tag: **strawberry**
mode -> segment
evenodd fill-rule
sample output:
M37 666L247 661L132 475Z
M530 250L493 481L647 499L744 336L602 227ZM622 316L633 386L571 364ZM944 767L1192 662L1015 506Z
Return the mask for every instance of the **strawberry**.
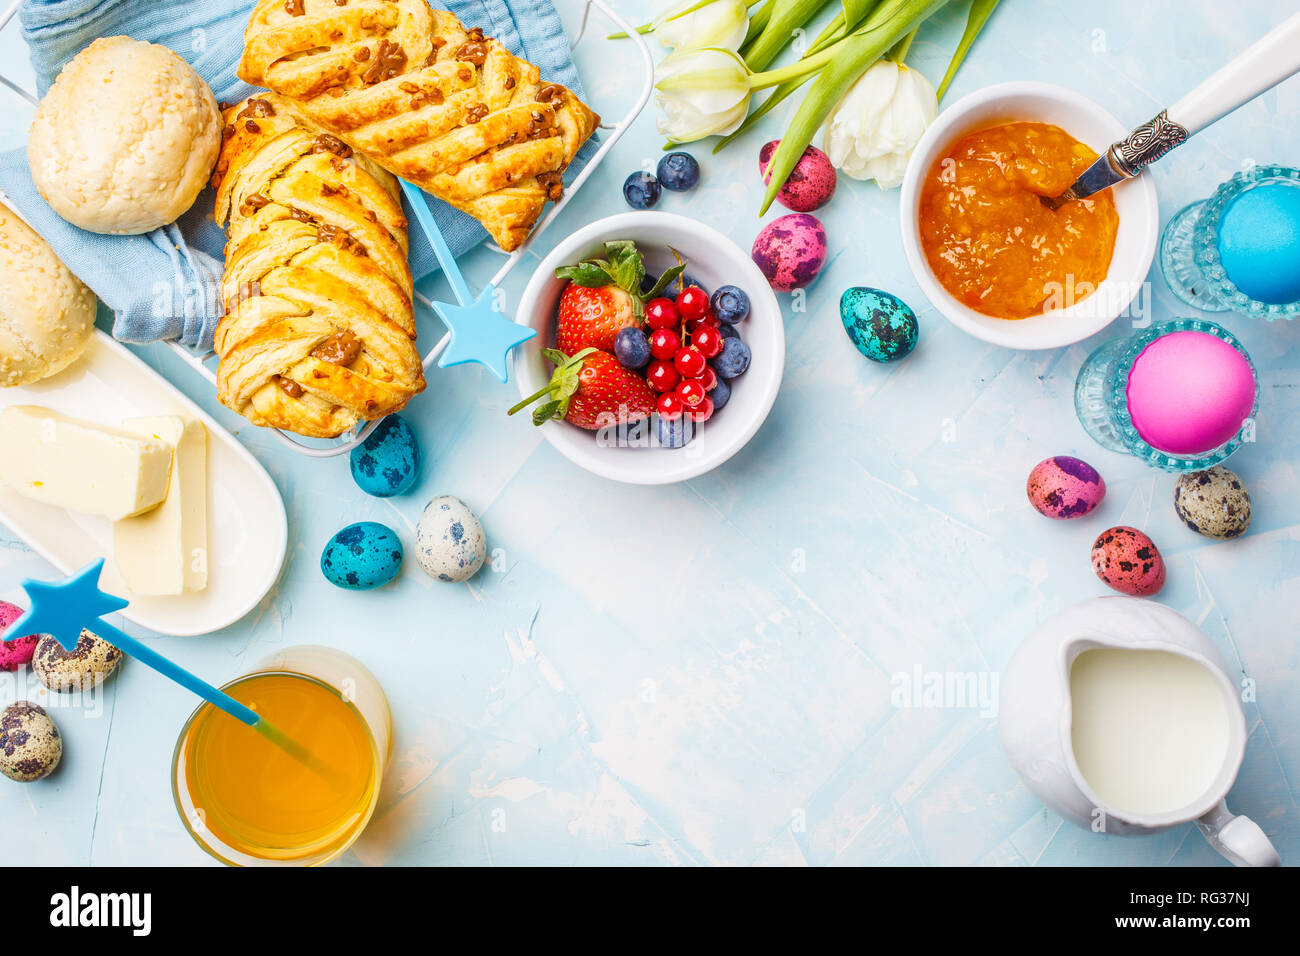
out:
M648 417L654 406L655 396L642 376L622 366L612 354L587 347L570 357L559 350L547 349L543 354L557 367L550 383L540 391L516 404L508 411L511 415L545 396L548 400L533 410L533 423L540 425L552 419L563 419L586 430L596 430L617 423L628 423Z
M584 287L570 281L561 296L555 344L559 350L570 355L589 347L612 352L617 333L625 327L638 326L644 321L638 314L634 298L630 293L613 284L596 287Z
M645 302L657 296L681 272L685 265L675 266L665 272L648 292L641 291L645 272L642 255L631 240L605 242L604 250L607 258L591 258L556 270L555 277L569 280L561 296L556 333L556 347L567 355L575 355L586 347L611 352L619 330L631 326L640 327L645 321Z

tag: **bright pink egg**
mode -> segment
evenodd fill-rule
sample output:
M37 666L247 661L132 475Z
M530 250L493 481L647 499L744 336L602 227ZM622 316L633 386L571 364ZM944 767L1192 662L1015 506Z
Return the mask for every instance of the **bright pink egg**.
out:
M30 662L40 638L40 635L27 635L8 641L0 641L0 671L14 671ZM21 608L7 602L0 601L0 637L16 621L25 613Z
M1194 455L1213 450L1234 437L1250 414L1256 399L1256 379L1250 360L1230 344L1208 333L1186 329L1161 336L1147 346L1135 360L1127 384L1128 409L1134 426L1143 440L1158 450L1177 455Z

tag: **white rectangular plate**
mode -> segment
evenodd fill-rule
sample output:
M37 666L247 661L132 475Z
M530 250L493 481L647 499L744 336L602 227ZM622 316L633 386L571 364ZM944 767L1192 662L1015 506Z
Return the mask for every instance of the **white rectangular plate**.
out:
M124 418L161 415L185 415L201 420L209 431L208 518L209 585L205 590L178 596L136 596L125 587L114 563L112 523L107 520L36 503L0 485L0 520L63 573L72 572L101 557L107 558L100 587L131 602L121 615L140 626L162 634L185 636L209 633L236 622L256 606L278 578L287 549L287 520L282 497L266 470L228 431L122 345L97 329L83 357L53 378L30 385L0 390L0 408L16 405L43 405L69 416L117 427Z

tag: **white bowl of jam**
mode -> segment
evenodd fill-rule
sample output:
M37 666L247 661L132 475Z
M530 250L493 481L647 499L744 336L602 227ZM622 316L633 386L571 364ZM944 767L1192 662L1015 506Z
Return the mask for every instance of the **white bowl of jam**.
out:
M1073 90L1034 81L999 84L966 96L942 112L920 140L910 160L901 191L902 242L914 277L934 307L956 326L984 341L1008 348L1043 349L1065 346L1089 337L1124 315L1143 325L1149 322L1150 290L1146 285L1158 238L1158 203L1151 176L1138 176L1100 194L1050 210L1038 198L1061 194L1110 144L1126 136L1129 130L1101 106Z

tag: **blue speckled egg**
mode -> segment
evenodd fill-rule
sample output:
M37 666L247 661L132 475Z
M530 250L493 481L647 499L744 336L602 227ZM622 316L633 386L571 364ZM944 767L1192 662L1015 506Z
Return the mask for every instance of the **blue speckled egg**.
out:
M417 438L408 423L398 415L390 415L382 420L365 441L351 452L350 457L352 475L358 486L369 495L387 497L401 494L408 490L416 480L419 468L420 454Z
M321 556L321 571L329 582L339 587L352 590L366 590L385 585L397 575L403 559L402 545L396 534L390 528L375 522L358 522L343 528L330 539Z
M859 352L871 360L884 363L895 361L908 355L916 345L918 336L918 324L915 314L909 306L890 293L868 287L851 287L842 294L840 305L842 322L849 337Z
M417 561L430 576L442 581L451 582L465 582L480 569L486 557L486 541L480 519L464 502L453 496L440 496L429 502L418 522L416 534Z

